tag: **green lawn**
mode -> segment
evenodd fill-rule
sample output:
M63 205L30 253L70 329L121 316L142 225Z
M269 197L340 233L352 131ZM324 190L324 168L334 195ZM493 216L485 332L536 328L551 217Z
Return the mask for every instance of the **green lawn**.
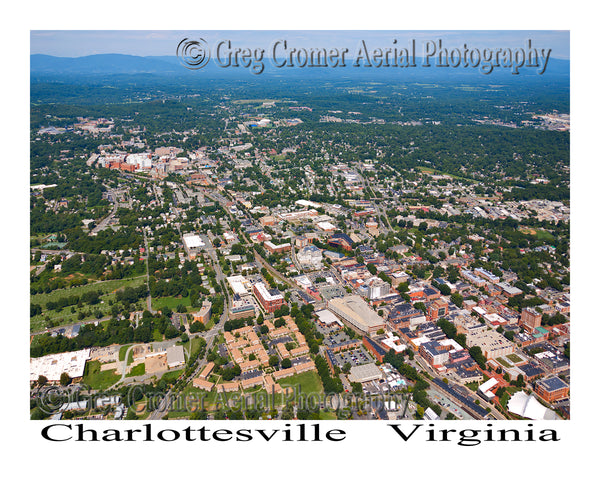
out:
M545 230L539 229L536 230L536 238L545 242L553 242L554 240L554 236L549 232Z
M509 368L512 366L502 358L496 358L495 360L502 365L507 368Z
M146 374L145 373L145 363L141 363L131 368L131 372L126 375L128 377L132 377L142 375Z
M121 361L121 362L125 360L125 357L127 350L130 346L129 345L125 345L121 347L119 351L119 361Z
M323 393L323 387L319 376L316 371L309 371L285 378L277 382L284 388L289 387L296 388L298 393L308 394L313 393Z
M523 361L523 360L520 356L513 353L508 355L505 357L511 361L511 362L515 363L519 363Z
M479 382L471 382L464 385L468 388L473 391L477 391L477 390L479 386Z
M332 411L326 412L322 410L321 410L319 414L320 419L323 420L336 420L337 418L336 414L333 412Z
M183 369L179 369L177 370L168 371L162 375L161 379L170 384L174 384L177 380L179 376L183 373Z
M95 390L105 390L115 383L122 377L116 374L116 370L112 370L100 371L101 363L98 361L87 361L85 368L84 375L82 382Z
M176 311L176 309L179 304L183 304L186 308L191 306L189 295L188 297L168 297L152 298L152 307L156 310L160 310L165 307L169 307L171 310Z

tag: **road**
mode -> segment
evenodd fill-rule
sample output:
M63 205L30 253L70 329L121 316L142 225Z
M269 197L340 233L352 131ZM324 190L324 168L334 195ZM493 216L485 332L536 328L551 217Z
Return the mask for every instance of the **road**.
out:
M100 223L90 231L89 235L95 235L102 230L104 230L110 221L112 220L116 213L118 206L118 202L114 202L113 209L109 215L100 221Z
M172 394L170 389L155 410L149 415L148 420L158 420L164 417L168 412ZM206 352L210 351L213 345L215 337L220 333L221 323L220 321L219 324L215 324L209 331L192 334L191 338L198 336L204 337L207 343ZM206 364L206 356L199 361L195 370L187 378L191 379L197 376L197 375ZM191 348L191 340L189 344Z
M366 181L366 185L373 194L373 197L370 198L375 208L379 222L378 229L382 234L386 234L388 230L387 225L391 225L388 218L387 213L384 207L380 207L378 202L378 198L374 194L369 178L361 174L362 183L364 188ZM385 224L382 220L382 215L385 218L386 222ZM383 210L383 215L381 214Z
M501 413L497 411L493 405L486 402L478 396L474 394L469 394L469 400L473 401L478 400L483 407L490 407L490 415L499 420L503 420L506 418ZM421 359L419 354L416 354L414 358L414 362L408 362L413 364L413 366L417 366L424 370L433 377L442 378L422 359ZM428 381L430 388L443 395L448 397L448 393L441 389L434 383ZM464 409L469 408L462 404L459 400L452 396L452 402Z
M152 309L152 300L150 291L149 278L149 254L147 236L145 228L143 228L144 242L145 246L146 258L146 275L148 292L147 303L147 310L153 314L157 313Z

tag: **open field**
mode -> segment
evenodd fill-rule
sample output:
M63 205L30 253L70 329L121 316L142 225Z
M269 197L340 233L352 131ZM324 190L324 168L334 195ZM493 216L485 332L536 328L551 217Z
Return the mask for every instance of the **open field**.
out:
M125 376L129 377L132 377L142 375L146 374L145 373L145 363L141 363L131 368L131 371Z
M94 313L98 309L104 317L109 314L111 307L109 303L110 300L115 301L115 292L119 289L127 287L137 287L145 283L145 275L140 277L118 280L112 280L94 283L86 285L64 289L59 289L47 294L38 294L30 296L30 303L42 306L42 313L30 318L30 331L35 332L46 329L45 317L47 316L56 326L61 325L68 325L80 321L79 316L80 312L90 312L83 320L95 318ZM72 313L69 305L60 311L52 310L47 310L45 306L47 302L56 302L59 298L80 295L90 291L98 291L99 289L102 293L99 304L93 305L85 304L79 308L75 305ZM144 300L137 302L141 305Z
M99 361L89 361L86 365L84 375L82 382L87 385L96 390L105 390L118 381L122 376L115 374L115 370L111 370L101 371L101 365Z
M323 393L323 387L319 376L316 371L309 371L288 377L277 382L279 384L284 388L289 387L295 389L297 394Z
M160 310L165 307L167 307L174 311L176 310L179 304L185 305L186 309L191 306L189 296L187 297L168 297L152 298L152 306L154 310Z

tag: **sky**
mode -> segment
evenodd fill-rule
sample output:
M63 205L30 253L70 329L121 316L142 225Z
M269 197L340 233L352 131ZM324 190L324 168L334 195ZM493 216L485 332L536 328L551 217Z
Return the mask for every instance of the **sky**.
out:
M318 48L347 47L353 50L361 39L370 47L390 48L394 39L400 47L406 46L414 38L417 46L417 56L422 52L424 43L441 39L447 48L462 48L465 43L470 48L524 48L528 39L532 39L532 45L536 48L552 49L552 58L570 59L570 31L530 30L502 30L422 31L360 30L351 31L337 30L245 30L205 30L199 31L149 30L30 30L30 53L67 57L76 57L96 54L113 53L147 56L175 55L177 44L184 38L202 38L211 46L222 40L231 40L234 45L244 48L268 47L277 40L284 39L294 46Z

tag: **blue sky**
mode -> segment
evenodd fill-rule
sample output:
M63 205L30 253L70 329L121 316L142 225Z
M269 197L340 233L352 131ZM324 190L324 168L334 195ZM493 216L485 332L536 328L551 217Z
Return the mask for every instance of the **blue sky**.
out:
M222 40L230 40L237 46L248 48L261 47L267 49L275 40L284 39L298 47L347 47L353 50L360 40L365 40L370 47L390 47L393 39L397 39L397 45L402 47L412 39L417 41L417 56L422 50L424 41L441 39L448 48L462 47L465 43L472 48L524 47L527 40L531 39L535 48L552 49L552 58L570 59L570 31L525 30L445 31L394 31L382 30L368 31L318 30L306 31L294 30L284 31L268 30L248 31L238 30L232 31L220 30L184 31L162 30L102 30L90 31L68 30L57 31L41 30L31 30L30 35L30 53L69 57L74 57L105 53L117 53L143 56L160 55L175 55L176 46L182 38L204 38L211 46Z

